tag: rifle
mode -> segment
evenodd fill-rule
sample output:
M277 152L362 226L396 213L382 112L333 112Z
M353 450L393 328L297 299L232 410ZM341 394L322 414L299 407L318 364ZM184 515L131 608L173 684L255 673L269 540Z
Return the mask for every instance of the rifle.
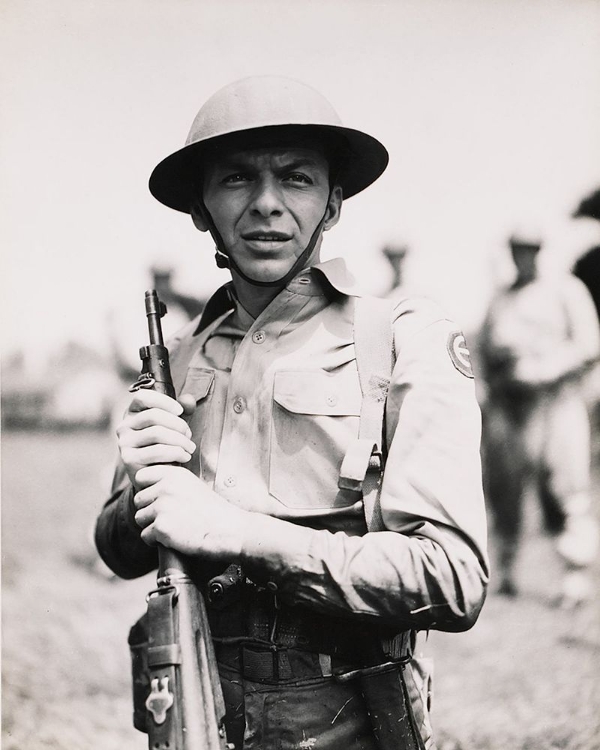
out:
M135 722L137 728L148 732L149 750L235 750L227 741L224 726L225 706L203 596L187 573L185 559L175 551L159 545L157 587L147 595L147 614L148 640L142 660L147 660L147 687L149 691L145 700L145 716ZM159 299L155 289L144 293L150 345L141 347L142 370L137 382L130 389L150 388L174 398L176 394L170 371L168 349L164 345L160 319L166 314L166 307ZM139 687L134 676L134 694Z

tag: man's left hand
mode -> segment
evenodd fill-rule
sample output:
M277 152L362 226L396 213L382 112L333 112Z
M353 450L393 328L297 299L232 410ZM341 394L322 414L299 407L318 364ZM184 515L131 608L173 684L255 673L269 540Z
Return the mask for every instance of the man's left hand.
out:
M159 543L187 555L201 555L215 559L225 558L233 560L238 558L242 549L243 533L247 525L248 512L235 507L209 488L185 467L161 464L141 468L136 475L136 482L141 489L134 497L136 523L142 528L141 538L150 545Z

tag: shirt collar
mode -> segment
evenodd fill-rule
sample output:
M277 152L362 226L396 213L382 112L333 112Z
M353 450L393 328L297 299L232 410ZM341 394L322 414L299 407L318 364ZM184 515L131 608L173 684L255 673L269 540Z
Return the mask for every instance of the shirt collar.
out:
M349 296L359 296L356 280L348 269L344 258L337 257L327 261L322 262L313 266L311 270L318 272L311 275L314 277L320 277L325 279L333 289L339 293Z
M312 296L316 293L322 293L323 287L327 286L335 292L348 296L359 296L356 281L348 269L344 260L338 257L317 264L301 272L289 282L286 288L292 292ZM196 335L206 328L218 318L236 307L236 299L232 282L228 282L217 290L209 299L201 316L200 321L193 334Z

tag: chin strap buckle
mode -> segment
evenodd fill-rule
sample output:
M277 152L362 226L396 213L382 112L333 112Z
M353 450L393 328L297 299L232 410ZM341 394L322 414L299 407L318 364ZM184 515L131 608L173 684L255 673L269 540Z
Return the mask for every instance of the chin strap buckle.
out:
M216 247L215 250L215 259L217 267L222 268L230 268L230 264L228 256Z

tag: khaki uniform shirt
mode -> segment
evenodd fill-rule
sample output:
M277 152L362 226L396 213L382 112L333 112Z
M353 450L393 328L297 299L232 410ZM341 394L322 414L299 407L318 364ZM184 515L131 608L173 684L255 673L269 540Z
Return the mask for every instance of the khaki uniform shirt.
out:
M537 380L541 389L553 385L570 376L580 375L584 367L597 359L600 351L600 337L596 312L592 299L585 285L572 275L556 279L538 278L524 286L512 286L499 292L491 302L481 333L481 350L488 381L493 388L511 384L513 379L520 380L518 372L523 371L534 386Z
M171 343L171 361L177 393L193 393L198 405L190 423L198 448L191 467L220 495L236 506L291 522L284 529L278 524L262 538L246 541L241 561L248 575L278 590L283 600L337 615L362 614L400 627L458 630L471 626L482 605L487 581L486 534L479 454L480 418L472 379L456 359L456 328L429 300L404 300L395 307L394 336L397 356L386 408L387 458L380 501L386 531L366 533L361 496L338 488L339 469L349 444L358 436L361 396L353 337L353 297L358 293L343 261L337 258L300 273L255 320L222 288L207 305L201 327L196 320ZM155 561L132 521L131 488L118 487L98 522L97 542L104 559L121 575L131 577L146 572Z

